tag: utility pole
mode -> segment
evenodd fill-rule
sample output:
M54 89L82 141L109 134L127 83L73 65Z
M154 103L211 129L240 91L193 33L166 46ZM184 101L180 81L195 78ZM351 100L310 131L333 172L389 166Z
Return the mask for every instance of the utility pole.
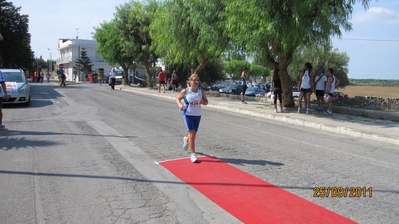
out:
M52 55L49 47L48 49L50 58L49 61L49 72L51 75L52 71Z

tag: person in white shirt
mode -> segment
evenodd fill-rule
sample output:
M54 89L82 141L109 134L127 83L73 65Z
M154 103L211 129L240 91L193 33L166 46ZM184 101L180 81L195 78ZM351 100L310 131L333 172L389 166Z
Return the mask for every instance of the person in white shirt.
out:
M315 81L315 91L314 89L317 98L317 102L318 106L317 110L318 112L322 112L323 110L324 99L323 99L326 87L327 77L323 72L324 71L320 68L316 71L316 75L314 79Z
M298 91L300 91L300 94L298 100L298 112L296 113L300 113L302 109L302 99L305 98L306 112L307 115L309 113L310 103L310 96L312 93L314 89L314 75L312 71L312 67L311 63L307 62L305 65L304 70L300 77L298 85Z
M0 70L0 130L4 129L5 127L6 126L2 123L3 117L2 108L3 104L3 100L8 100L8 97L6 89L5 79L3 74Z
M112 69L112 70L109 75L110 79L110 83L109 83L111 87L111 88L113 91L115 87L116 75L115 69Z
M326 90L324 97L325 98L325 102L329 104L328 105L327 110L325 114L328 115L333 115L332 110L332 99L334 95L335 89L340 83L340 80L336 78L337 77L333 74L334 72L335 71L331 68L330 67L327 71L328 78Z
M187 82L188 86L187 88L182 90L176 98L176 102L179 108L182 112L183 119L188 135L183 138L183 149L186 150L189 148L191 153L190 159L193 163L197 162L197 158L195 152L195 142L196 134L198 130L201 118L201 105L208 105L208 100L204 91L199 86L200 82L198 74L192 74ZM182 100L184 100L184 104L182 104Z

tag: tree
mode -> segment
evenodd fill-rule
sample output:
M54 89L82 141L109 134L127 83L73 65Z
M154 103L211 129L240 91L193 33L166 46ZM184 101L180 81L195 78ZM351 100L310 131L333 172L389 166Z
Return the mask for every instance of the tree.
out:
M266 77L270 76L270 68L259 65L252 63L250 67L249 68L248 72L248 76L252 77L253 81L254 81L258 78L257 77L267 78Z
M83 46L80 53L80 57L77 59L75 61L76 66L79 67L79 70L82 70L87 74L91 73L92 69L92 65L93 65L90 59L87 55L87 52Z
M151 66L157 61L158 57L156 53L156 46L153 45L153 41L150 35L150 31L149 27L156 11L158 9L158 5L155 1L151 1L146 4L139 2L131 1L130 4L131 8L128 17L128 21L126 25L127 29L123 31L125 41L131 43L131 47L130 49L132 55L134 55L135 61L138 65L143 65L146 71L147 83L149 87L153 86L151 75Z
M201 1L195 0L171 0L165 2L157 12L153 22L150 28L151 32L151 36L155 42L157 47L157 52L165 58L165 61L169 61L175 64L183 64L187 67L195 67L194 72L199 74L206 64L213 60L221 57L228 47L229 43L228 38L225 33L225 29L222 25L223 18L219 16L225 7L222 1L218 0L205 0Z
M305 63L309 62L313 65L314 71L319 68L321 68L325 71L329 68L334 68L334 73L340 81L340 87L344 87L349 85L349 80L347 75L348 71L349 56L345 52L341 52L337 49L331 49L331 47L323 47L309 46L296 51L293 57L293 62L289 65L288 70L292 81L292 85L296 87L298 80L298 76L302 71L302 69Z
M233 60L229 61L226 61L226 67L225 72L230 75L231 78L234 79L239 79L239 77L240 77L244 67L248 67L249 68L251 64L249 62L242 60Z
M130 43L124 41L123 33L118 27L118 23L122 23L116 19L114 19L109 22L100 23L100 27L96 27L93 37L97 42L98 46L97 49L97 53L103 58L112 66L119 64L123 69L125 74L127 74L128 68L134 62L134 57L129 50ZM126 75L121 84L127 84Z
M263 60L273 69L279 69L279 75L282 81L284 102L284 106L289 107L294 107L294 102L291 90L291 80L287 69L293 59L293 55L298 48L309 45L320 46L328 46L331 41L330 36L341 36L341 28L349 32L352 28L349 19L353 10L353 6L357 0L323 0L303 1L281 0L261 0L245 1L225 0L226 4L226 9L224 15L225 26L231 38L235 41L237 45L241 45L256 58ZM361 0L364 7L368 7L369 0Z
M15 68L32 69L33 53L30 44L30 39L31 35L28 31L29 27L29 20L28 15L21 15L19 12L22 7L15 7L12 2L8 2L4 0L0 0L0 31L4 39L3 41L0 41L0 67Z

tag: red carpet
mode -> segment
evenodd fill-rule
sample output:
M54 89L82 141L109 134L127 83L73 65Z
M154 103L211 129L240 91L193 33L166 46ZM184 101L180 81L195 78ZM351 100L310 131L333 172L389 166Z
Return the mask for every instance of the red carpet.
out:
M215 158L205 156L199 158L200 163L191 163L189 158L178 159L159 163L180 179L193 187L231 214L240 220L245 223L341 223L356 223L351 220L310 202L280 188L258 178L242 171Z

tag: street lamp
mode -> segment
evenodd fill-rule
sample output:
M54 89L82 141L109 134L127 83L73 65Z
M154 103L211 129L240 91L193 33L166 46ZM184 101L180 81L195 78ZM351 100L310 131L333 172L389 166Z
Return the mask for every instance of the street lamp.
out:
M52 55L50 49L48 48L49 53L50 57L49 62L49 72L51 75L52 71Z

